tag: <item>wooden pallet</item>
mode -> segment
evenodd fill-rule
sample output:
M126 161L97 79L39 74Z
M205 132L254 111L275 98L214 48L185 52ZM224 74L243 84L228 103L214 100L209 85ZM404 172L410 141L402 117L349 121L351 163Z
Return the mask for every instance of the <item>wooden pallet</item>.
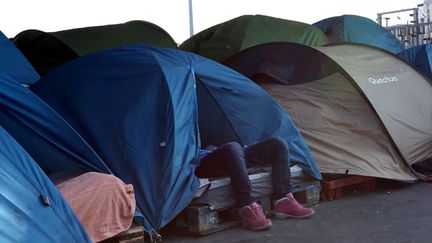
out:
M241 224L240 218L238 212L238 210L233 208L220 210L211 210L208 205L204 205L200 206L189 206L174 220L170 227L170 231L176 234L180 234L198 236L203 236L235 227ZM311 181L309 182L304 182L293 185L292 190L294 195L299 202L306 206L312 206L319 203L320 195L320 181ZM261 205L265 214L271 216L272 203L269 195L268 197L264 197L257 200Z
M320 200L321 185L319 181L310 181L306 182L296 183L292 185L292 190L293 194L297 201L301 203L302 205L307 207L311 207L318 204Z
M119 234L111 238L105 240L100 243L141 243L145 242L145 235L144 226L132 225L130 229L127 231Z
M372 190L376 188L377 179L372 177L350 175L348 176L343 176L331 177L333 176L326 177L321 181L322 195L322 200L327 201L335 200L340 198L344 192L355 190L364 191L368 191Z

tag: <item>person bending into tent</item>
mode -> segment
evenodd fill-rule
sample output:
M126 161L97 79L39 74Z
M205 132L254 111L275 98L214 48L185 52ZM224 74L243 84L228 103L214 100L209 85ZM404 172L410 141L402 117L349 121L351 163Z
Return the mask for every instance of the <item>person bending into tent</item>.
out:
M251 184L248 176L247 167L259 167L268 164L272 164L272 177L274 206L273 213L277 218L305 218L314 214L313 208L305 208L298 203L291 192L291 180L290 167L288 157L288 146L284 139L278 137L274 137L244 147L236 142L231 142L224 144L218 148L209 146L205 149L200 150L198 159L199 165L196 171L196 175L201 178L222 177L229 176L232 182L236 197L237 205L240 209L241 218L244 226L249 229L256 230L269 229L272 225L271 219L266 218L260 205L251 198Z

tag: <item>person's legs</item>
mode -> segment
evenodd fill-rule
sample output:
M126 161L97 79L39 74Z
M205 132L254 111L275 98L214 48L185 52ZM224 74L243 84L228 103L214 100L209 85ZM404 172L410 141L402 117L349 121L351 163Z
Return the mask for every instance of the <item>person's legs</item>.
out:
M314 210L311 208L305 208L300 204L296 200L291 192L291 180L290 167L288 155L288 146L283 138L275 137L250 145L245 149L245 153L248 166L261 166L267 164L272 164L272 173L273 195L274 201L275 199L273 214L278 218L303 218L308 217L314 214Z
M251 191L251 185L248 176L245 159L243 148L241 145L235 142L231 142L222 145L202 159L201 163L198 167L196 173L198 177L204 177L208 178L215 177L224 177L229 176L232 182L233 188L234 186L236 200L239 208L241 208L253 202L250 195Z
M272 173L273 195L274 199L279 199L283 197L288 193L291 192L291 177L289 161L288 156L289 156L288 147L285 140L278 137L273 137L254 144L249 145L245 148L245 152L247 164L248 167L259 167L268 164L272 164Z
M240 214L242 219L243 225L247 228L254 230L261 230L270 228L272 225L271 220L267 219L261 207L258 203L252 201L250 193L251 193L251 186L248 175L247 170L243 147L239 143L231 142L221 146L202 159L200 166L198 166L196 173L198 177L218 177L229 176L233 186L238 207L240 208Z

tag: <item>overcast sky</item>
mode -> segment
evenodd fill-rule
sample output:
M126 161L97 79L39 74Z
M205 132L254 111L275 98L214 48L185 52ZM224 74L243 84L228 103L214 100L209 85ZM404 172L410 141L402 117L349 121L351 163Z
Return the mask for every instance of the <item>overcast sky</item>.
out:
M143 20L151 22L163 28L173 37L176 42L180 43L189 37L189 17L188 6L189 0L2 0L0 4L0 30L9 37L13 37L20 32L27 29L37 29L45 31L53 31L90 26L121 23L131 20ZM424 0L279 0L193 0L194 29L195 33L214 25L245 14L260 14L303 22L311 24L324 18L345 14L356 14L376 20L378 12L382 12L415 7ZM409 13L399 17L400 21L406 21ZM396 20L396 16L389 21Z

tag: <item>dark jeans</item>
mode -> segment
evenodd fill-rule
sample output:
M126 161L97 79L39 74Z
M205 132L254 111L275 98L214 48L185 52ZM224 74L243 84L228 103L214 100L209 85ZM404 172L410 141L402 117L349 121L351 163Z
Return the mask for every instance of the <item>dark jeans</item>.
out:
M226 143L213 151L201 160L201 163L196 172L197 176L202 178L223 177L229 176L231 180L234 189L237 202L239 207L243 207L250 204L253 201L251 197L251 184L248 177L247 167L259 167L268 164L272 164L272 173L273 195L274 199L281 198L291 191L291 177L288 156L288 146L283 138L275 137L244 147L236 142Z

